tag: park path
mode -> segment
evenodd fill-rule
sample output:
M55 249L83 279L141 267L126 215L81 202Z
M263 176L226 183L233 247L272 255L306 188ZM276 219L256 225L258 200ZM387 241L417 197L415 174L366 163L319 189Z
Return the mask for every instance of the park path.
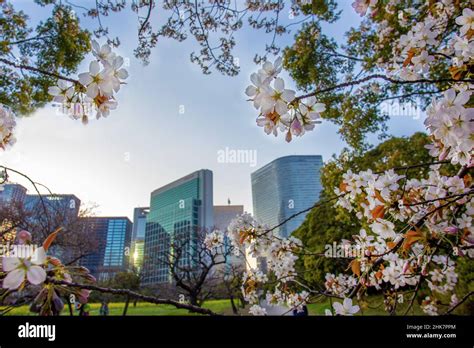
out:
M266 309L267 315L272 316L281 316L283 315L290 316L292 315L292 311L290 311L288 307L276 305L272 305L268 304L266 300L265 300L260 303L260 306Z

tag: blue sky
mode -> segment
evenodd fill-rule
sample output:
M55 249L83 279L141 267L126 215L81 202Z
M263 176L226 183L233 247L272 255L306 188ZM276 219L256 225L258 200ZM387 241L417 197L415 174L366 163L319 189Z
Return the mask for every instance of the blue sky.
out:
M107 119L93 120L86 126L59 114L50 106L43 108L30 117L18 120L17 145L0 156L0 161L27 174L35 180L46 185L55 193L74 193L84 202L98 203L97 215L124 215L132 217L133 207L148 205L151 191L202 167L214 171L214 204L227 204L227 197L235 204L243 204L246 211L252 211L250 173L278 157L294 154L321 154L325 161L344 147L335 127L329 123L319 124L314 131L287 144L282 137L267 136L255 123L256 111L246 100L244 91L249 82L249 75L258 68L251 60L256 52L261 53L270 37L244 29L237 36L236 55L240 60L241 72L237 77L227 77L215 72L210 75L203 75L199 67L189 62L189 53L199 47L190 39L181 43L165 39L161 40L153 51L150 64L146 66L132 56L137 43L137 17L128 10L103 20L113 36L119 36L122 43L117 52L130 60L128 84L117 94L119 106ZM341 41L345 31L359 22L359 17L350 6L351 1L341 1L343 13L340 21L323 29L330 35ZM247 164L218 163L218 151L226 148L238 150L257 150L257 163L254 168ZM423 129L423 118L393 117L388 124L390 135L410 135ZM34 14L33 20L40 20L47 12L27 0L13 1L14 6ZM292 35L279 41L283 45L291 42ZM154 23L162 23L163 18L153 18ZM24 180L11 178L29 187ZM87 28L96 23L84 21ZM184 114L178 112L184 106ZM84 65L79 72L86 70Z

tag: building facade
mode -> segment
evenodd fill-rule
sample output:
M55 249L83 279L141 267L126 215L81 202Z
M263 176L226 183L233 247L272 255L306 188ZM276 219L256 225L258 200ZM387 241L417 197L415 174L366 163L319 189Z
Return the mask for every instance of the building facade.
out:
M2 187L3 189L0 188L0 204L7 204L15 202L20 202L20 203L25 201L27 189L21 185L19 184L15 184L11 183L9 184L3 184Z
M244 209L243 205L221 205L219 206L214 206L214 227L221 231L226 232L228 227L230 223L235 217L244 213ZM226 235L224 244L225 248L225 252L224 252L227 257L226 263L224 266L226 267L225 271L227 271L232 267L237 267L245 270L245 259L243 256L244 249L240 251L242 252L239 257L233 253L228 252L231 245L230 241Z
M255 218L262 223L266 224L270 227L276 226L292 215L311 207L318 201L322 186L320 180L320 171L323 165L323 161L320 155L297 155L281 157L271 162L251 174L253 208ZM299 215L275 230L281 237L287 237L303 223L307 213Z
M149 207L139 207L134 209L134 214L132 232L132 264L138 272L141 270L143 265L144 250L144 246L147 216L149 212Z
M172 246L175 240L188 240L194 244L196 234L200 231L212 229L213 223L213 176L210 170L202 169L151 192L150 209L147 219L145 238L143 271L144 275L143 284L148 285L171 283L171 277L169 265L169 256L173 253ZM188 256L179 260L179 264L183 266L189 266L192 258Z
M132 222L126 217L86 217L81 219L82 226L85 230L96 243L94 250L79 261L81 265L85 267L99 280L106 280L111 278L117 273L129 270L129 262L132 228Z

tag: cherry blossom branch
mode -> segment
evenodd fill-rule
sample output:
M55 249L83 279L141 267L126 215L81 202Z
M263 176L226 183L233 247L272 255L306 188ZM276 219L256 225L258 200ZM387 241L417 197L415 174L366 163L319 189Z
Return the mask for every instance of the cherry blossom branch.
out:
M473 83L474 79L466 79L462 80L450 79L444 79L432 80L428 79L408 80L400 80L394 79L384 75L378 74L373 74L358 80L350 81L346 82L333 86L315 91L307 94L296 97L293 101L297 101L313 96L332 91L337 89L344 88L360 84L369 81L373 79L382 79L386 81L390 82L394 84L409 84L426 83L430 83L434 84L443 82L456 83L466 82Z
M42 195L39 191L37 187L37 185L44 187L50 192L52 192L45 185L37 183L30 178L30 177L23 173L8 167L1 165L0 164L0 168L3 168L6 172L10 171L22 176L28 180L33 186L39 197L46 217L49 219L48 211L47 211Z
M208 309L176 301L169 299L164 299L152 296L145 295L126 289L118 289L101 287L93 285L68 282L61 280L47 279L47 283L59 285L64 285L70 287L88 290L92 290L97 291L103 293L108 293L118 295L125 295L151 303L158 304L167 304L175 306L177 308L186 309L192 312L208 315L215 316L220 315Z
M32 41L37 40L47 40L45 39L53 37L51 36L38 36L40 35L33 37L20 40L12 42L6 42L7 45L16 45Z
M414 96L423 95L429 95L442 93L444 91L437 90L439 91L422 91L404 94L402 95L398 95L389 97L379 100L378 105L385 101L389 100L398 99L402 99Z
M474 194L474 189L471 189L470 191L460 194L451 195L439 198L427 200L410 204L403 204L403 206L414 206L421 205L425 204L439 201L444 200L451 198L457 197L460 198L466 196L468 196Z
M428 167L433 165L446 164L450 163L452 162L448 161L444 160L446 161L439 161L428 163L424 163L413 165L396 167L390 168L396 171L399 170L405 170L417 168L422 167ZM381 171L380 172L376 172L373 174L379 175L377 174L382 174L386 171Z
M424 278L423 275L420 275L420 277L417 283L413 294L409 304L404 314L406 316L410 310L413 306L419 290L420 289L423 278Z
M444 314L445 315L450 314L452 312L463 303L472 295L474 294L474 291L471 291L465 295L459 302L449 308Z
M447 206L460 199L460 197L454 199L449 201L424 215L415 225L415 227L421 227L426 219L437 211ZM388 253L392 253L398 251L402 244L405 238L401 238L394 247L387 252ZM362 282L360 280L356 286L352 291L349 296L349 298L353 298L357 293L362 286ZM372 264L369 271L373 269L379 265L384 261L383 257L386 253L384 253ZM469 169L467 166L463 166L458 173L458 177L464 177Z
M138 36L140 36L142 32L148 24L152 9L154 5L153 0L150 0L149 6L148 9L147 15L144 20L140 27L139 31L138 32Z
M268 233L283 225L289 221L300 215L309 211L315 208L334 201L347 194L345 193L340 195L339 195L323 201L318 201L312 206L308 208L298 212L290 216L284 220L280 223L273 227L264 231L262 234L263 235Z
M68 81L73 83L76 85L80 85L79 81L71 78L65 77L56 73L49 72L38 68L22 64L18 64L14 62L12 62L3 58L0 58L0 62L14 67L20 69L28 70L58 79Z

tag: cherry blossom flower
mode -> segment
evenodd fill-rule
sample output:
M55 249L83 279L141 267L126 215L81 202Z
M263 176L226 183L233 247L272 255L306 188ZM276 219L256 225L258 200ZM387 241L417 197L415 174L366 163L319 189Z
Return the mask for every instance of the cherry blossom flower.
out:
M267 61L263 64L262 68L258 72L263 82L268 83L273 79L277 77L278 75L282 70L282 57L277 57L274 63Z
M261 105L261 100L264 94L263 91L267 92L269 88L269 84L265 81L261 74L255 73L250 74L250 79L253 84L248 86L245 91L246 95L252 98L253 103L255 108L259 109Z
M374 223L370 225L372 231L384 239L388 239L388 238L392 239L396 238L397 234L394 230L394 224L390 221L379 218L374 222Z
M12 290L18 289L26 279L30 283L34 285L38 285L44 282L46 278L46 273L42 266L46 260L46 254L43 248L41 247L35 250L34 254L26 258L12 257L4 257L2 260L3 271L8 273L7 274L3 281L3 287Z
M254 305L250 307L249 312L251 314L255 316L263 316L267 314L266 309L258 305Z
M474 30L474 11L468 8L464 8L461 16L457 17L455 21L460 27L461 25L460 31L461 35L465 35L469 30Z
M338 302L334 302L333 305L334 310L336 315L351 316L358 312L359 312L360 308L358 305L353 305L352 299L348 298L345 298L342 304Z
M428 72L430 68L430 64L434 61L434 57L428 54L427 50L423 50L420 54L412 58L412 62L414 65L414 70L418 72L423 74Z
M352 6L355 10L360 16L365 16L367 11L369 7L372 7L376 5L377 4L377 0L355 0L352 4Z
M0 103L0 148L5 149L8 147L13 145L16 141L16 139L13 134L14 129L16 126L15 115L11 109L4 105Z
M74 88L71 84L66 81L62 80L58 80L58 85L49 87L48 92L48 93L54 97L53 100L55 102L62 103L72 98L74 94Z
M107 95L111 95L113 92L112 74L111 70L107 69L101 70L99 63L96 61L92 61L89 66L89 72L79 74L79 82L88 88L86 94L91 98L95 98L101 93Z
M112 110L116 109L118 103L114 100L110 98L104 97L106 98L101 98L97 99L96 97L97 110L96 117L98 119L101 117L106 117L110 114L110 110Z
M224 240L224 235L221 231L217 230L214 230L206 235L204 240L204 244L208 250L214 250L222 246L223 246Z
M101 46L100 45L96 40L92 40L91 44L92 48L92 52L95 57L101 62L106 64L110 64L114 59L115 57L115 53L114 53L109 45L105 44Z
M120 89L122 81L128 78L128 71L124 68L122 68L124 62L123 57L119 56L115 56L113 60L112 61L110 68L111 72L111 81L113 89L117 93Z
M295 95L295 91L289 89L285 89L285 84L283 79L279 78L275 78L273 85L274 85L274 88L266 89L263 92L261 103L261 109L262 113L267 114L265 113L275 112L280 115L284 115L288 110L288 103L294 99Z

